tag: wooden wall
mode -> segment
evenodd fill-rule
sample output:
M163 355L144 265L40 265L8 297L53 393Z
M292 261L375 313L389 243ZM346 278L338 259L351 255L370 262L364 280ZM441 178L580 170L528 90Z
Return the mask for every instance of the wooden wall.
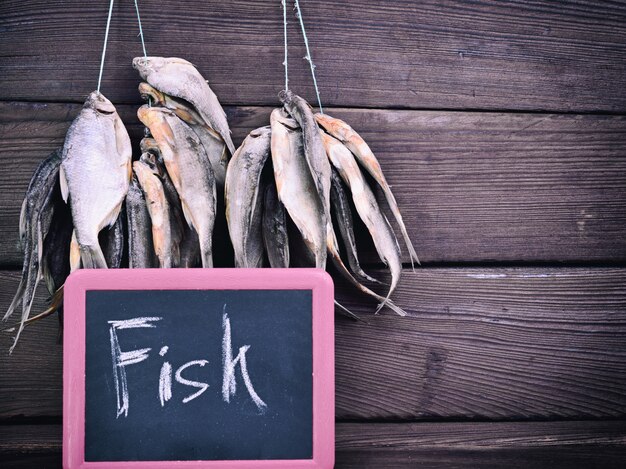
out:
M349 121L369 141L392 185L423 264L414 272L407 268L396 298L410 316L369 315L374 306L339 282L338 295L367 318L367 325L337 318L337 467L621 467L626 457L626 3L619 1L345 1L301 0L326 111ZM19 207L32 170L62 139L86 95L96 86L108 1L2 0L0 10L0 307L7 308L17 284L20 262L17 237ZM140 0L149 55L181 56L198 65L227 109L236 145L253 128L266 123L282 85L282 16L279 0L217 1ZM4 467L60 467L61 352L54 318L29 328L12 356L0 353L0 464ZM129 62L141 52L133 2L118 0L115 5L102 90L117 106L136 140L142 131L136 118L138 77ZM290 87L314 103L314 94L295 18L291 16ZM368 267L380 268L372 248L362 235ZM0 350L8 350L10 336L2 336Z

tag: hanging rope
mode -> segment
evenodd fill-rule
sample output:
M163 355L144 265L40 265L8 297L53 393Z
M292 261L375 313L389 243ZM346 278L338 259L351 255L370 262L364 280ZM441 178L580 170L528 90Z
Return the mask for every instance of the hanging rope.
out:
M320 113L323 114L323 110L319 91L315 74L315 69L316 67L312 60L308 40L300 7L299 0L295 0L296 16L298 17L302 32L306 50L306 56L303 58L309 62L314 85L317 97L319 108Z
M145 44L143 32L141 19L137 0L134 0L134 3L138 22L139 30L139 34L141 41L144 57L147 58L147 52ZM152 108L152 100L149 96L148 101L148 106ZM148 137L149 132L147 128L145 128L145 133Z
M138 4L137 0L134 0L137 18L138 19L139 33L140 37L144 56L144 58L147 58L147 53L144 38L142 26Z
M285 91L289 90L288 89L288 54L287 31L287 15L286 0L281 0L281 2L283 9L284 43L284 61L283 63L285 71Z
M108 15L104 42L101 59L99 75L97 87L97 92L100 93L102 74L103 74L104 62L105 58L109 32L113 6L115 0L110 0L110 3Z

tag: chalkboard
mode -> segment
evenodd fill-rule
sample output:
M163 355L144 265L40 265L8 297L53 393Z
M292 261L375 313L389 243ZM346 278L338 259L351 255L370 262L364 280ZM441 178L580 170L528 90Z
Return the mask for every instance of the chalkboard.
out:
M158 462L243 461L242 467L253 467L255 461L283 463L288 467L295 461L315 462L320 456L323 443L315 417L334 435L328 407L314 401L321 388L329 388L314 372L317 368L325 370L333 363L332 348L315 351L313 347L332 342L332 327L325 327L331 334L323 340L318 325L332 321L332 284L315 269L290 269L288 274L281 269L224 269L219 277L214 269L174 270L170 271L154 269L83 273L77 281L68 281L66 295L66 317L71 319L74 308L83 328L74 334L66 329L65 374L82 377L80 389L65 394L66 405L74 410L73 426L64 419L64 425L80 436L81 448L64 437L64 452L78 451L81 465L72 466L68 458L65 467L87 467L89 463L108 462L123 464L144 461ZM72 354L68 364L68 349L83 349L81 361ZM76 394L82 402L82 409L76 409ZM73 382L66 376L66 386L72 389ZM332 374L325 373L332 387Z

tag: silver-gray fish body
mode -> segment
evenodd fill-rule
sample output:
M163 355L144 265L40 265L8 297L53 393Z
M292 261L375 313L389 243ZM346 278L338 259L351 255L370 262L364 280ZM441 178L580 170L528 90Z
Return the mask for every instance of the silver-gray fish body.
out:
M145 99L150 99L153 105L163 106L171 110L181 119L191 127L200 140L212 166L216 182L217 188L223 188L230 154L226 144L218 132L212 129L196 111L191 104L181 99L170 96L157 90L147 83L141 83L139 87L140 92Z
M380 283L379 281L366 274L361 267L358 258L355 234L354 233L354 225L348 196L345 192L341 178L335 169L331 167L331 206L338 223L338 230L346 250L346 255L348 260L348 264L353 273L360 277L376 283Z
M277 191L279 199L284 205L290 217L293 221L310 251L314 254L316 267L324 269L326 265L327 252L326 243L327 225L323 207L317 190L304 156L303 144L300 129L295 121L287 117L282 109L275 109L272 113L270 119L272 132L271 145L272 160Z
M191 63L183 59L177 58L151 57L136 57L133 61L133 66L139 73L142 78L158 90L169 95L183 99L192 104L208 125L219 133L232 155L235 149L230 133L226 115L217 97L203 77Z
M158 145L168 173L175 187L180 199L184 216L187 224L195 229L198 235L203 267L213 267L212 248L212 236L216 213L216 185L211 165L197 136L191 129L170 110L162 108L142 106L138 112L139 118L150 130Z
M130 179L132 149L129 136L113 105L100 92L92 92L88 98L83 108L68 130L63 149L60 178L63 198L70 203L78 243L80 248L83 267L99 267L106 268L106 262L98 242L98 233L105 227L115 223L128 188Z
M373 193L366 181L352 153L339 141L330 135L324 134L323 137L329 158L343 180L350 188L357 212L369 231L380 259L389 266L392 276L392 282L386 298L388 299L397 286L402 270L398 243L388 221L380 209Z
M274 184L268 184L265 190L265 194L263 208L263 239L271 268L289 268L290 260L289 242L286 215L284 206L280 201Z
M24 256L21 280L13 300L4 316L5 321L11 316L19 303L23 304L19 327L11 351L13 350L31 310L37 286L42 277L42 269L43 241L47 234L51 223L54 209L53 195L58 186L58 177L61 160L59 149L47 157L36 169L27 189L20 216L20 237L24 252Z
M108 268L120 268L122 263L123 254L125 245L125 237L123 221L126 217L123 206L120 214L112 227L106 228L100 233L101 244L103 252Z
M159 267L164 268L170 268L174 266L176 253L174 247L169 204L166 197L162 182L158 175L158 170L155 164L151 165L147 160L146 155L150 155L154 158L152 154L144 153L139 160L133 163L133 170L135 175L144 194L151 222L152 230L152 238L156 256L159 262Z
M126 211L128 231L129 268L152 268L157 265L155 257L154 248L152 240L152 227L150 217L143 192L138 182L136 177L133 177L126 197Z
M317 190L321 199L324 210L325 222L330 222L330 188L331 168L324 147L317 122L310 106L304 99L288 90L281 92L279 96L285 107L289 113L298 123L301 129L304 153Z
M252 131L236 151L230 162L226 177L225 189L226 215L230 237L233 245L235 256L235 266L240 267L261 267L263 260L262 217L263 194L261 190L261 174L270 154L271 132L270 127L266 126Z

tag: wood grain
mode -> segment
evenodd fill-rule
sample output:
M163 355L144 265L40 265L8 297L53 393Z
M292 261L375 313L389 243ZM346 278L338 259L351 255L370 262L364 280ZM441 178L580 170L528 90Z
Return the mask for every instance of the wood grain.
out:
M329 109L330 113L347 120L364 136L378 156L397 198L422 262L503 262L626 261L626 117L447 112ZM36 165L51 151L62 144L65 132L81 106L70 104L0 103L0 195L0 266L21 266L17 242L19 207L28 182ZM235 143L239 144L251 129L267 124L271 107L232 107L227 109L232 127ZM121 106L120 111L137 145L142 131L136 119L134 106ZM361 234L360 239L365 262L376 261L375 254L367 235Z
M389 312L379 316L371 315L375 305L362 298L357 298L339 282L338 299L366 318L368 324L357 323L338 317L336 323L336 412L339 419L348 420L520 419L625 417L626 404L626 270L609 268L459 269L437 268L406 272L395 300L411 314L404 319ZM28 328L12 356L0 357L0 418L59 416L61 412L61 347L56 344L57 324L54 317ZM16 272L0 273L0 306L5 309L17 284ZM6 351L10 344L10 337L2 335L0 349ZM34 310L42 308L40 298Z
M523 461L524 468L555 468L588 467L621 468L626 454L626 425L624 421L591 422L572 421L568 422L496 423L406 423L384 424L360 423L339 423L336 427L336 468L362 468L439 467L469 468L482 467L516 467ZM61 436L61 425L0 425L0 460L5 468L30 467L26 462L49 468L60 468Z
M302 4L324 103L331 106L401 108L549 110L626 112L626 6L622 1L600 2L588 0L553 3L548 0L521 2L466 1L458 0L411 2L399 0L380 2L308 0ZM140 4L149 55L181 56L198 65L224 104L251 104L274 105L283 83L282 16L279 2L266 0L208 1L186 2L184 7L174 0L145 0ZM79 1L4 0L0 5L0 100L81 101L96 85L108 4ZM102 90L115 103L137 103L137 75L131 66L131 58L141 54L133 2L117 2L114 9ZM297 24L290 11L290 82L294 90L312 100L314 96Z

